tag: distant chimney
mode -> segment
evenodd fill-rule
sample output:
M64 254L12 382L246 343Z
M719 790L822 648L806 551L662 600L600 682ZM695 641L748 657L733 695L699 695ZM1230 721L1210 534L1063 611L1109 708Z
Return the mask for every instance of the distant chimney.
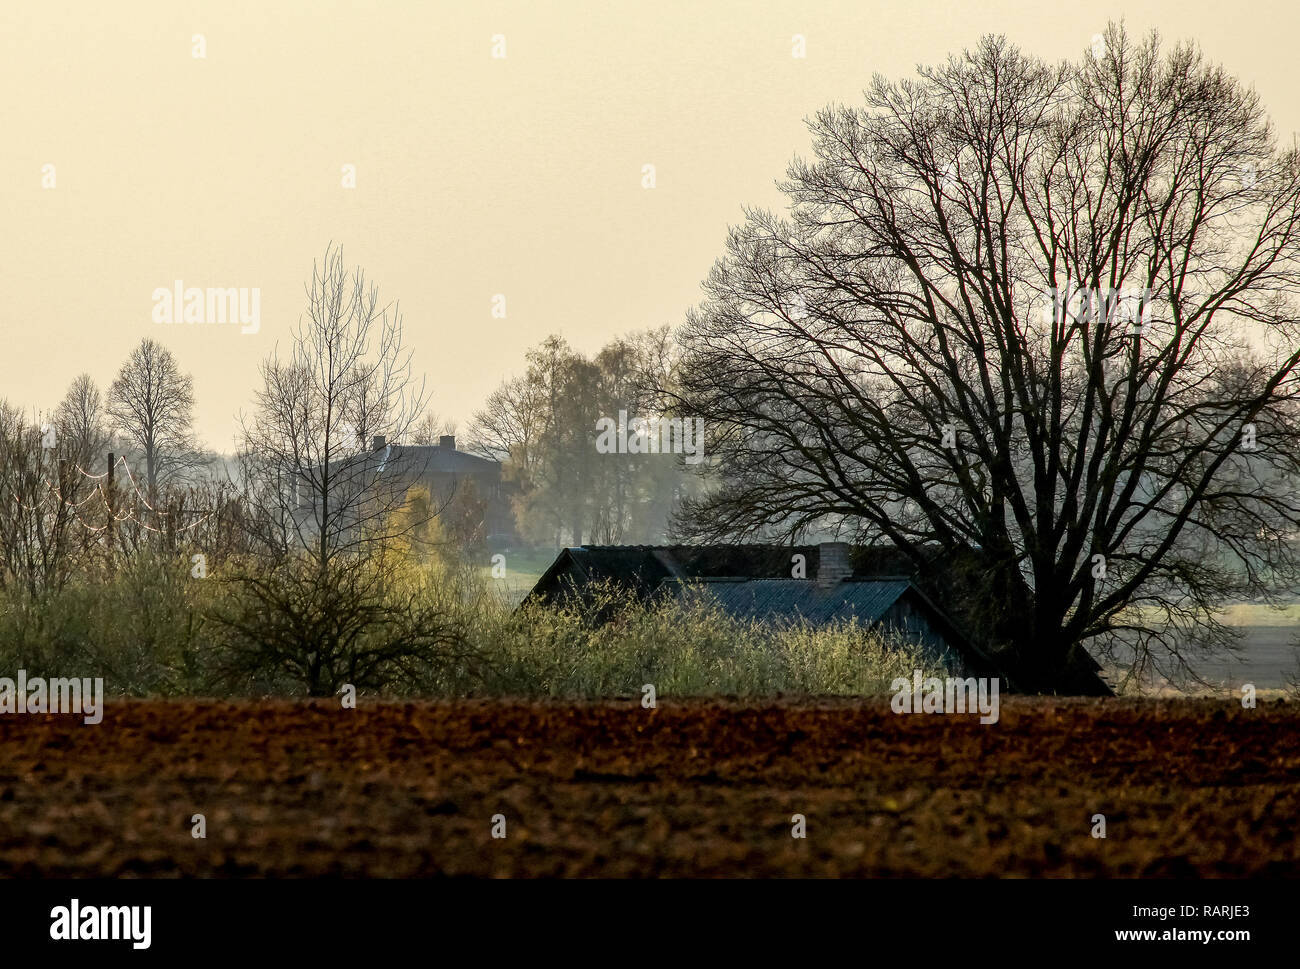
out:
M441 435L439 441L440 448L453 451L456 449L455 446L456 440L454 435Z
M386 445L386 438L382 435L375 435L372 439L372 450L376 450L383 449Z
M819 543L819 559L816 583L819 588L830 588L851 577L853 572L850 560L850 546L845 542Z

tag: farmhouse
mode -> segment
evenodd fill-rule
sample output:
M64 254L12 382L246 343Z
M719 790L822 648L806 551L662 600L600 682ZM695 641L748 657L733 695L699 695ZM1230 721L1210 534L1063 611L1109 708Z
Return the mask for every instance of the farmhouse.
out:
M438 445L399 445L387 443L383 437L375 437L370 459L390 472L401 476L408 487L419 486L427 488L435 500L446 499L469 487L484 504L484 525L488 535L511 532L514 526L508 503L502 493L501 467L498 462L457 449L455 435L441 435Z
M526 597L524 603L557 603L574 598L590 601L595 587L606 582L648 601L664 597L708 596L732 617L775 624L803 621L818 625L852 617L867 627L895 631L946 661L963 675L1000 678L1008 691L1015 691L1017 678L1004 656L990 652L965 632L961 618L972 597L951 559L936 552L924 573L898 550L871 548L834 542L803 546L759 545L686 546L582 546L563 549ZM1086 655L1070 673L1070 693L1110 696L1111 690L1098 674L1101 667Z
M611 583L645 599L707 597L733 618L777 625L807 622L818 626L853 618L867 627L896 632L966 674L999 677L995 662L964 635L957 626L907 574L860 574L854 570L847 543L824 543L817 546L585 546L564 549L523 601L544 603L584 597L599 583Z
M508 498L503 491L500 463L457 449L455 435L441 435L438 445L403 445L388 442L384 436L374 436L369 450L331 464L338 479L336 483L341 492L368 489L385 491L424 488L437 506L454 498L480 505L482 538L490 542L513 534L514 524ZM316 513L315 496L306 487L299 490L298 517L308 524Z

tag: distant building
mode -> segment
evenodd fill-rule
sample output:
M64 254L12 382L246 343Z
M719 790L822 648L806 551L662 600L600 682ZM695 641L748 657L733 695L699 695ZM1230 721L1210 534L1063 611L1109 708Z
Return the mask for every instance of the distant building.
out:
M411 445L389 444L383 436L375 436L368 452L330 463L332 468L337 464L343 483L339 493L345 492L349 485L393 495L394 488L407 492L420 487L427 491L435 508L459 501L463 509L471 502L482 503L481 539L489 542L513 535L514 529L513 515L501 485L501 464L457 449L455 435L442 435L438 445ZM313 505L309 500L299 505L299 519L310 519Z

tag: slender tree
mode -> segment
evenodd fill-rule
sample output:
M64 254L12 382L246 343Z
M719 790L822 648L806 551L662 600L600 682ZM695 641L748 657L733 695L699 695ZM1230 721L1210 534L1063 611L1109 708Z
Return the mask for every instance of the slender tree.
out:
M194 397L192 376L182 372L172 353L156 341L146 338L133 350L109 389L107 410L114 427L142 457L148 503L156 509L161 486L185 474L199 464L192 433Z
M55 420L60 437L68 442L68 455L86 469L103 459L109 438L105 423L106 416L101 392L89 374L82 373L74 380L55 412Z
M423 382L414 380L398 307L380 303L378 288L359 270L348 270L339 249L331 245L315 268L307 290L307 310L295 331L287 358L276 354L263 363L255 411L243 426L243 464L253 510L248 520L254 552L247 568L231 571L236 594L214 617L233 632L232 672L271 669L296 678L313 695L331 694L345 681L359 687L380 685L410 658L453 646L458 641L444 615L416 588L403 581L403 551L440 509L408 497L417 470L389 443L406 438L427 404ZM387 438L382 447L371 447L370 436Z

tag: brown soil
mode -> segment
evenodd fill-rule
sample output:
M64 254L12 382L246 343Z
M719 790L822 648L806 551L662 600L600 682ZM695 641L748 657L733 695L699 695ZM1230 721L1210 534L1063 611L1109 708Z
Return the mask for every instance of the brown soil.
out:
M1232 702L1004 699L1000 723L983 727L969 716L893 716L886 702L661 700L657 710L642 710L638 700L596 703L469 702L375 703L344 711L336 702L110 702L102 725L90 726L71 716L0 716L0 875L421 876L438 874L488 876L1065 876L1300 875L1300 707L1271 703L1249 711ZM191 837L191 815L206 815L207 838ZM807 839L791 838L791 816L806 816ZM1094 814L1106 815L1106 839L1091 838ZM490 836L495 814L505 815L506 838Z

